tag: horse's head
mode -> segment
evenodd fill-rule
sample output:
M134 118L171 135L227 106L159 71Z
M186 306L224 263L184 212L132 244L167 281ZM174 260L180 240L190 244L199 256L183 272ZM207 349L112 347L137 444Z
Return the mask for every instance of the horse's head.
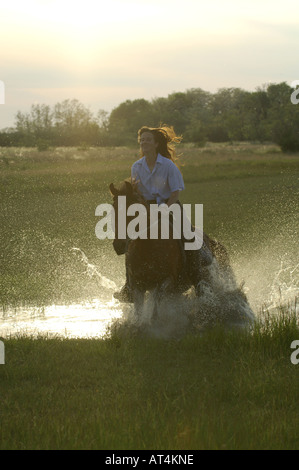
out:
M118 196L126 196L126 207L134 203L146 204L145 200L138 190L137 184L133 183L133 184L128 180L124 180L117 188L112 182L109 187L111 193L113 197L113 205L114 209L117 209L118 201Z
M125 251L125 246L126 242L123 238L119 238L118 215L120 209L122 212L122 217L125 222L126 228L129 223L134 217L127 215L127 210L130 205L137 203L147 206L146 201L139 192L136 184L132 184L130 181L126 180L116 187L112 182L109 187L111 193L113 197L113 206L115 214L115 238L113 244L115 251L119 254L123 254ZM123 199L125 202L125 205L120 208L119 205L119 196L125 196L125 200Z

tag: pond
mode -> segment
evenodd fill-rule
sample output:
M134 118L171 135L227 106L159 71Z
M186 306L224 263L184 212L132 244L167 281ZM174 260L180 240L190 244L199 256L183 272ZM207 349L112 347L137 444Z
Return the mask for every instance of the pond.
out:
M201 317L206 311L208 316L213 315L221 316L225 312L231 317L233 312L251 316L250 305L257 318L262 311L267 310L275 315L280 305L291 306L288 310L295 310L298 315L298 300L299 293L297 273L299 268L299 264L288 265L280 264L279 268L272 269L265 263L266 257L260 257L259 263L254 259L254 271L249 275L250 271L245 261L234 266L238 281L247 276L246 286L245 290L249 304L244 303L240 297L234 298L229 292L224 296L219 296L219 292L207 293L200 299L195 299L189 296L181 300L167 301L161 308L161 315L165 317L164 321L168 336L170 323L174 323L172 328L180 330L184 327L184 321L192 311L200 312ZM46 336L58 336L64 338L101 338L106 335L109 327L114 321L120 319L133 318L133 306L129 304L121 304L114 298L112 293L116 288L114 281L104 277L97 271L96 273L102 284L106 288L106 293L104 297L75 303L46 305L42 306L4 307L0 311L0 337L5 338L11 335ZM151 316L151 305L147 305L143 312L146 323ZM265 270L269 276L265 276Z
M0 317L0 337L5 337L18 334L34 336L42 335L57 336L68 338L78 338L103 337L105 334L109 325L113 319L120 318L123 314L120 303L114 299L104 302L98 298L88 302L66 305L52 305L40 307L34 307L12 308L5 309Z

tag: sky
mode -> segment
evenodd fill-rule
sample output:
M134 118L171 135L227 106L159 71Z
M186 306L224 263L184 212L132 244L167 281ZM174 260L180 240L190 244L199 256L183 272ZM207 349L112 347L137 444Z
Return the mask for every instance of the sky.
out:
M10 0L5 2L0 0L0 129L14 125L16 111L29 112L32 104L47 104L51 106L66 99L77 99L96 114L100 109L109 112L123 101L144 98L148 100L193 88L199 88L213 93L223 87L236 87L251 91L265 84L285 81L289 84L299 79L298 55L299 33L299 18L296 0L92 0Z

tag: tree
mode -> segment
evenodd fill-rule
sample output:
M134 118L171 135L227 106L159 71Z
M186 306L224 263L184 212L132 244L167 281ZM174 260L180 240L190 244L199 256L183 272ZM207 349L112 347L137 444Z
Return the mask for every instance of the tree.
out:
M37 142L42 140L50 142L53 136L52 133L52 122L53 114L51 111L50 107L44 104L33 104L31 107L30 113L24 114L20 112L16 113L16 129L19 134L24 145L35 145Z
M136 142L138 129L145 125L155 127L156 125L155 115L151 103L144 99L137 99L132 101L128 100L112 110L109 118L108 131L110 138L110 140L114 142L114 145L120 145L135 144Z
M249 93L248 91L245 101L244 99L243 113L244 117L243 122L243 135L245 140L254 141L267 141L271 140L271 136L269 132L269 127L267 124L267 120L270 107L270 102L267 95L267 91L265 89L257 88L256 92Z
M299 106L293 105L290 99L293 89L284 82L277 84L265 85L251 92L236 88L222 88L213 94L198 88L193 88L183 92L174 92L165 97L159 97L149 101L143 99L127 100L112 110L110 114L100 109L95 118L90 110L77 100L65 100L55 105L53 109L44 104L33 104L29 113L17 112L14 131L0 133L0 145L35 145L45 148L49 145L136 145L137 133L138 129L145 125L156 128L160 123L174 126L176 133L182 134L185 142L195 142L202 145L206 140L214 142L238 140L271 141L275 142L285 151L299 151Z
M267 96L270 103L270 108L267 117L269 132L271 134L272 140L280 146L283 151L299 151L299 107L293 104L290 99L293 89L285 82L278 84L270 84L267 89Z
M79 145L83 143L95 143L97 138L98 126L90 110L77 100L73 99L74 100L65 100L61 103L57 103L54 107L53 118L57 145Z
M18 112L16 115L16 130L19 136L22 145L37 145L40 149L45 148L49 145L79 145L83 144L92 145L98 145L100 136L98 122L93 116L90 110L77 100L65 100L55 105L52 111L49 105L41 104L32 105L29 113L24 113Z

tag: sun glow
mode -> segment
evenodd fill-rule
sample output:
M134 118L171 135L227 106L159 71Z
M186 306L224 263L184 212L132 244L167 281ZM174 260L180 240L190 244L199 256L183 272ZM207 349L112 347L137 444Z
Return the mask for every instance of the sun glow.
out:
M62 0L28 0L24 2L20 0L12 0L1 8L1 21L0 37L4 44L9 44L9 50L3 51L6 57L14 58L21 56L40 62L61 62L66 65L69 61L74 61L84 65L98 57L101 61L108 60L111 55L121 51L120 58L123 53L130 54L133 48L140 51L143 44L155 46L166 42L169 44L174 41L182 44L185 40L189 41L207 32L208 28L218 34L225 28L229 28L231 22L227 13L225 23L222 15L215 14L215 10L207 5L201 6L192 0L186 0L183 10L179 2L160 1L153 0L150 4L146 1L131 0L127 1L120 0L102 1L96 0L74 1Z
M154 0L150 2L141 0L112 0L108 1L94 0L26 0L12 0L1 7L0 30L0 42L10 46L2 51L6 63L18 59L25 62L58 64L65 67L75 64L79 67L92 67L95 62L109 65L110 60L118 60L142 53L150 58L152 49L158 51L160 47L181 48L185 46L196 45L203 48L208 44L215 43L228 44L230 39L235 42L237 34L245 35L254 29L256 34L264 21L272 22L279 17L280 21L286 20L281 8L266 0L257 2L255 0L241 7L235 0L222 1L215 0L205 3L194 0L186 0L183 4L176 0Z

